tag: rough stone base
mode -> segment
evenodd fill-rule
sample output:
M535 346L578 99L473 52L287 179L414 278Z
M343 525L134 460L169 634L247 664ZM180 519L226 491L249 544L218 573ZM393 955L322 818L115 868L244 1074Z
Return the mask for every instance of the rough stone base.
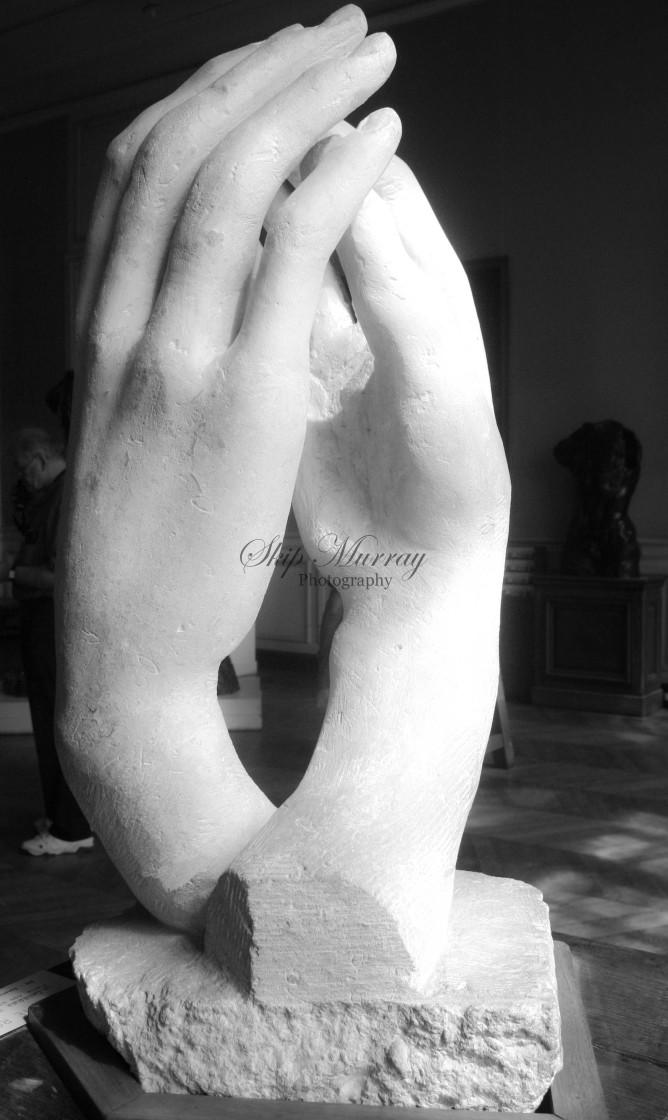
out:
M518 881L460 872L457 877L446 952L431 992L408 1001L268 1006L247 1001L189 937L163 927L142 913L100 923L87 929L71 951L87 1016L129 1063L146 1091L354 1102L434 1107L531 1111L537 1107L561 1065L560 1027L553 952L547 909L538 890Z

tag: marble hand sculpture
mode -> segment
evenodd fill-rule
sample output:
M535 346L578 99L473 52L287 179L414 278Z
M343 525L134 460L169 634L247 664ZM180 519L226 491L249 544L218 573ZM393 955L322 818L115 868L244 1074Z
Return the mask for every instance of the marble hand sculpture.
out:
M112 145L96 203L77 319L82 345L60 571L61 668L57 723L63 767L91 824L141 904L165 924L206 936L207 951L261 1001L425 988L443 947L458 845L479 775L496 693L499 608L509 505L508 475L494 417L480 332L465 274L410 170L394 155L401 128L392 110L379 110L353 130L343 119L384 83L395 62L387 35L369 35L360 9L347 6L316 29L288 28L263 43L214 59L170 97L142 114ZM411 579L396 567L390 586L344 590L344 618L333 647L331 698L314 758L298 791L277 811L254 784L235 755L216 700L216 669L254 622L271 572L266 566L243 567L239 555L248 540L281 536L293 495L303 544L312 557L330 548L334 572L336 542L371 535L384 553L425 555Z

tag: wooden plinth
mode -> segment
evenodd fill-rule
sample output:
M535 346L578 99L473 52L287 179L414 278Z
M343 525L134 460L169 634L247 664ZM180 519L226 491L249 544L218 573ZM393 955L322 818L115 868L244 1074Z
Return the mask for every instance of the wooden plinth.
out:
M663 706L663 692L661 687L662 599L663 577L642 577L625 579L558 576L535 576L534 580L536 633L535 652L535 682L532 691L532 703L546 706L641 716L647 715Z
M267 1100L144 1093L122 1058L90 1025L84 1015L75 989L70 989L31 1006L28 1023L32 1033L89 1120L275 1120L372 1120L382 1114L382 1120L407 1120L407 1108L344 1104L323 1104L300 1101ZM566 944L556 941L555 954L561 1016L564 1063L538 1113L550 1120L608 1120L596 1063L570 953ZM527 1120L537 1114L456 1110L457 1120ZM445 1109L419 1108L419 1120L443 1120Z

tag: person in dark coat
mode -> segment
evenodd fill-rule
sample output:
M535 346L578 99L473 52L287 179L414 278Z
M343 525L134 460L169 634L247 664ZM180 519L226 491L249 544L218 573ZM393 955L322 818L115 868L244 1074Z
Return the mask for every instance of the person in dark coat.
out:
M22 849L32 856L68 854L94 846L91 829L63 776L56 749L53 728L56 690L56 656L54 614L54 593L57 534L66 465L64 447L60 440L39 428L21 429L14 439L14 455L21 482L20 490L23 495L18 524L24 540L12 564L6 564L0 575L12 582L14 598L19 602L21 648L46 816L36 823L38 834L22 844Z

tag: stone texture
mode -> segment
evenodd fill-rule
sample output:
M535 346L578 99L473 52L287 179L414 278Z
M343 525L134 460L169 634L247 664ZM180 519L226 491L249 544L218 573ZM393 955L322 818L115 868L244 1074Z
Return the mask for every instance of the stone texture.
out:
M428 992L394 1001L365 1000L336 1003L293 1002L289 1005L264 1005L248 1000L187 935L159 925L142 912L92 926L76 941L72 956L87 1017L128 1061L147 1091L448 1107L532 1111L543 1097L561 1063L560 1029L552 942L546 908L538 891L518 881L461 872L457 873L446 951Z

